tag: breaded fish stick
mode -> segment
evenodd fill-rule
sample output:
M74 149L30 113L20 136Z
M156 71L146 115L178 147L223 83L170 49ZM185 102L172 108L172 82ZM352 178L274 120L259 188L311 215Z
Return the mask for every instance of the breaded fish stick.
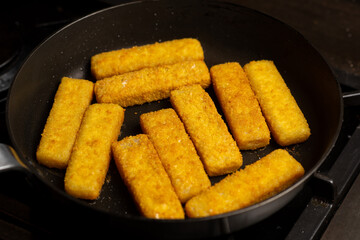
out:
M65 175L65 191L76 198L88 199L92 200L97 198L99 195L107 173L111 157L111 144L116 141L120 133L120 129L124 119L124 109L115 104L94 104L89 106L86 111L78 133Z
M170 101L180 117L197 150L204 165L206 171L209 176L215 176L224 174L237 170L242 164L242 156L237 146L220 114L218 113L214 103L206 91L199 85L190 85L171 92Z
M140 135L126 137L120 141L113 143L112 150L116 165L121 176L133 197L141 213L146 217L160 219L184 219L184 212L181 204L175 192L168 176L153 145L146 134L138 134Z
M169 108L170 109L164 109L154 112L145 113L140 116L140 123L143 130L148 135L159 155L161 161L165 169L169 176L175 191L180 199L181 203L185 203L186 201L200 192L208 188L211 184L193 144L186 132L183 124L173 109Z
M234 138L235 139L240 150L253 150L268 145L270 140L270 132L263 116L258 102L245 73L239 63L233 62L231 63L225 63L211 67L210 72L215 93L219 101Z
M240 170L228 176L208 189L188 201L185 206L185 210L188 217L203 217L215 215L241 209L264 200L280 192L290 186L303 176L304 170L300 163L295 160L286 150L280 149L274 151L252 164L245 167L245 169Z
M97 101L103 103L116 103L124 107L130 106L163 99L169 97L171 91L185 85L198 84L205 88L209 86L211 82L209 71L206 65L203 61L187 61L171 65L162 66L151 68L147 68L137 71L111 77L100 80L95 83L95 93Z
M296 102L285 82L272 61L264 60L253 61L245 65L244 68L250 82L251 86L257 97L262 110L271 132L276 142L282 146L287 146L289 145L303 142L308 139L311 133L309 126L302 112Z
M56 93L52 108L47 119L36 154L37 160L42 164L48 167L62 169L67 167L73 145L85 111L92 99L93 95L93 83L87 80L79 79L72 79L67 77L63 77Z
M139 46L102 53L96 55L91 58L91 69L92 73L97 80L125 73L142 69L142 68L153 67L161 65L173 64L184 61L193 60L204 60L204 55L203 50L199 41L195 39L187 38L183 39L175 40Z

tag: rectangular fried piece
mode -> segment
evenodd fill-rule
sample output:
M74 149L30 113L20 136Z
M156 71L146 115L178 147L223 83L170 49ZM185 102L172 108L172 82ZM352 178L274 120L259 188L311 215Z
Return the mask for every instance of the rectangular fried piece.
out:
M191 140L186 132L183 124L174 110L170 108L142 114L140 117L140 123L144 133L146 133L152 142L159 155L161 161L165 169L169 176L175 191L180 199L181 203L185 203L189 199L204 190L208 188L211 184L200 159Z
M140 135L126 137L120 141L113 143L112 150L116 165L121 176L133 197L141 213L146 217L160 219L184 219L184 212L181 204L175 192L168 176L151 141L145 134L138 134Z
M170 41L166 41L161 43L157 43L140 46L135 46L131 48L126 48L118 50L101 53L96 55L91 58L91 69L92 73L97 80L133 71L139 70L143 68L159 66L162 65L173 64L184 61L193 60L204 60L204 55L202 47L198 40L189 38L184 38Z
M193 85L191 86L187 86L171 92L170 101L173 106L180 117L197 150L204 165L206 171L209 176L215 176L224 174L237 170L242 164L242 156L236 144L220 114L218 113L214 103L206 91L199 85Z
M93 96L93 83L87 80L79 79L72 79L67 77L63 77L56 93L53 104L45 125L40 142L37 149L36 155L38 162L48 167L62 169L67 167L73 145L85 111L90 104Z
M245 167L245 168L227 176L207 190L189 200L185 205L185 209L187 216L193 218L210 216L228 212L244 208L264 200L276 194L289 187L304 175L304 170L300 163L295 160L286 150L280 149L274 151L252 164Z
M269 144L270 138L270 132L263 116L258 102L245 73L239 63L234 62L216 65L210 68L210 72L215 93L219 101L233 136L240 150L251 150L263 147Z
M111 157L111 144L116 141L120 133L121 126L124 119L124 109L115 104L94 104L89 106L86 111L78 133L65 175L65 189L67 193L77 198L88 199L92 200L97 198L99 195L107 173Z
M95 93L97 101L103 103L116 103L124 107L130 106L163 99L169 97L171 91L184 85L199 84L205 88L211 84L209 71L206 65L203 61L187 61L174 64L144 69L137 71L118 75L95 82Z
M258 61L252 61L244 66L244 69L250 82L251 86L257 97L262 110L271 132L276 142L282 146L286 146L306 141L309 137L311 133L308 123L286 84L284 80L278 71L273 61L263 60Z

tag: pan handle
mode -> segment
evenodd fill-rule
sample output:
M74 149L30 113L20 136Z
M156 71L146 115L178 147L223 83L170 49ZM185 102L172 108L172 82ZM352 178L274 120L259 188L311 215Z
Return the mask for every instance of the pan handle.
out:
M23 171L27 169L27 168L21 161L17 154L13 148L7 145L0 143L0 173L12 170L19 171Z
M352 106L359 106L360 104L360 90L357 90L349 92L344 92L343 94L343 98L345 105Z

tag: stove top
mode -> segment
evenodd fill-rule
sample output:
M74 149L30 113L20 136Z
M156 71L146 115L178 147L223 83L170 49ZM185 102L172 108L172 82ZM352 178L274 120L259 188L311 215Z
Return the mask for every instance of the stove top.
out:
M335 239L341 236L350 239L359 231L356 227L360 221L359 191L360 181L359 175L360 135L360 108L358 103L354 105L346 105L344 111L344 120L340 135L330 155L315 175L305 186L298 196L278 212L259 223L238 232L215 239ZM319 51L329 63L341 85L343 92L349 92L360 89L360 34L359 28L360 4L355 1L337 1L333 0L315 1L293 1L277 0L273 1L257 0L232 1L268 14L292 26L305 36ZM5 122L5 107L7 91L19 68L30 52L48 36L67 24L90 13L124 1L102 1L73 2L67 1L14 1L7 7L0 10L0 82L0 142L11 145ZM23 239L62 238L79 231L81 225L66 204L50 200L52 196L51 192L37 190L31 182L18 173L8 172L0 174L0 239Z

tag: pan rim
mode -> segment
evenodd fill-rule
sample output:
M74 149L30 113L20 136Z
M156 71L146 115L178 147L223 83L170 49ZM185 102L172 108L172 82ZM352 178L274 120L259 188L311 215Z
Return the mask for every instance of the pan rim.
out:
M289 193L303 186L323 163L330 153L333 148L340 133L342 125L344 107L342 99L340 98L339 121L335 133L332 137L331 142L323 153L320 159L311 169L307 171L303 177L290 187L274 196L245 208L225 213L207 217L197 218L175 219L152 219L141 216L127 215L122 215L105 210L93 207L86 202L80 199L77 199L69 195L64 191L54 187L47 181L40 176L34 174L41 182L61 196L66 198L73 202L84 207L103 214L107 214L116 217L125 218L125 219L163 223L164 222L190 222L188 223L200 222L210 220L217 220L230 217L248 212L256 208L262 207L283 197ZM278 19L257 10L240 5L232 2L211 0L209 3L218 3L219 5L234 6L244 9L274 20L285 27L294 32L304 41L310 46L319 57L324 62L331 72L337 85L339 97L341 96L341 90L339 82L336 79L332 69L326 60L312 44L300 33L294 28ZM38 45L26 58L18 72L21 72L24 66L39 48L46 42L66 29L80 22L93 16L113 9L125 7L129 5L143 4L147 0L142 0L138 1L130 2L109 7L93 12L74 21L61 28L49 36ZM6 123L11 142L16 151L21 157L21 159L26 159L18 148L12 132L10 121L8 117L9 105L9 101L6 102ZM17 78L18 74L17 74L9 89L8 95L8 99L12 91L12 87ZM150 2L160 2L160 0L153 0Z

